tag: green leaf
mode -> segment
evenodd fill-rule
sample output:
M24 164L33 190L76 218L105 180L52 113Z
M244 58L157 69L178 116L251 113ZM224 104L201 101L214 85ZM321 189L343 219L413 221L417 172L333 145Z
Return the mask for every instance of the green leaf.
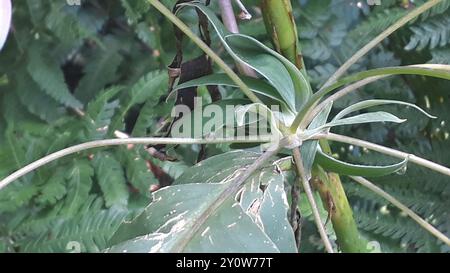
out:
M84 102L88 102L95 97L96 93L103 89L107 84L111 82L116 78L116 74L117 70L123 59L122 57L113 46L113 49L109 48L105 51L99 50L94 53L91 60L84 68L84 75L81 79L74 93L77 98ZM110 44L107 40L106 44Z
M235 41L240 39L243 45L244 45L253 43L262 50L277 58L278 60L282 62L285 67L290 75L292 81L294 85L295 101L295 109L300 110L310 97L312 95L312 91L310 86L307 80L303 74L298 68L282 55L266 46L255 38L241 34L232 34L228 36L227 35L226 39Z
M86 123L87 131L87 135L88 139L102 139L107 134L108 128L115 113L117 108L119 107L119 100L114 100L110 102L110 100L123 90L123 87L115 86L103 91L102 91L98 97L93 101L89 103L86 111L89 119Z
M300 147L302 159L304 164L305 174L307 178L311 178L311 174L313 165L318 148L319 140L310 140L312 141L307 141ZM327 121L332 108L333 103L331 101L313 120L308 127L309 130L315 129L324 125Z
M202 182L205 183L213 183L224 180L233 173L240 169L252 164L261 154L247 151L237 150L213 156L184 171L184 173L173 182L173 185L196 183Z
M378 112L374 112L361 114L347 118L337 119L339 120L334 120L324 125L323 127L330 128L336 126L349 125L380 122L385 122L402 123L406 121L405 119L401 119L392 114L386 112L380 111Z
M378 76L408 75L417 75L433 77L443 79L450 80L450 65L440 64L419 64L421 65L400 66L394 67L390 67L368 70L360 72L354 74L339 80L335 83L325 88L314 94L314 96L308 104L312 105L319 100L329 93L340 87L345 85L363 80L367 78Z
M127 97L121 105L119 113L115 116L112 123L109 129L113 131L119 129L123 129L123 122L126 115L130 109L134 106L138 104L142 104L151 99L157 103L159 99L167 90L168 80L168 76L166 72L160 71L152 71L142 77L133 85L128 93Z
M35 238L31 238L23 242L23 252L40 253L65 253L77 251L76 247L80 247L79 251L84 252L99 252L107 247L107 242L112 236L119 226L126 218L128 214L126 211L115 209L108 209L110 210L91 211L66 220L58 219L52 222L49 229L42 232Z
M219 137L224 137L224 131L228 127L234 127L238 126L236 118L236 111L239 106L249 105L247 104L251 102L245 99L228 99L204 105L201 107L197 106L194 110L184 115L173 124L171 134L174 136L179 133L185 137L200 138L207 135L213 136L215 135L219 135ZM204 109L209 109L212 113L207 113ZM208 114L212 115L208 118ZM197 125L203 126L201 128ZM199 122L200 119L203 122ZM190 128L185 128L184 126L188 127Z
M287 218L287 214L289 207L284 186L284 176L275 171L275 166L269 163L250 177L247 183L236 197L232 196L216 207L219 198L239 176L239 172L245 171L246 165L250 165L261 155L242 151L235 151L212 157L187 170L170 186L154 193L153 201L142 214L129 223L124 223L111 240L112 247L109 252L179 252L250 252L254 251L263 252L296 252L294 235ZM190 228L195 231L193 236L185 238L186 234L190 234ZM200 219L204 221L201 226L195 226Z
M139 151L135 147L132 151L124 148L119 151L117 156L124 167L127 180L133 187L139 191L139 193L145 196L149 194L150 186L153 184L158 184L158 181L153 174L149 168L146 160L140 156Z
M53 205L58 201L62 199L67 193L66 183L65 178L65 171L62 169L58 169L49 179L46 183L41 189L41 195L38 196L37 201L42 204L47 203Z
M246 185L242 191L240 203L244 210L262 229L276 245L280 252L288 252L293 253L297 252L293 230L287 218L289 207L284 186L284 180L282 175L274 174L269 168L269 171L264 170L256 174L250 178L250 182Z
M183 241L187 232L191 231L198 220L215 202L221 193L228 189L229 183L219 183L207 184L197 184L179 185L164 188L154 193L153 202L136 218L131 222L122 224L109 243L113 246L106 252L140 252L144 253L155 252L169 253L174 252L225 252L229 253L248 252L278 252L277 247L263 232L242 209L239 205L234 205L235 201L230 199L222 204L213 214L208 215L207 219L194 235L192 239L187 242Z
M300 100L304 104L311 93L306 80L298 69L288 60L281 55L251 37L240 34L233 34L228 31L210 9L202 4L198 3L184 3L179 6L188 6L195 7L202 11L208 18L213 26L227 51L236 61L245 63L251 67L264 77L275 87L291 110L295 111L300 106L295 103Z
M178 85L174 88L171 94L176 91L182 89L204 85L222 85L226 86L237 87L237 85L225 74L212 74L189 81ZM244 76L239 76L249 88L254 92L268 97L278 101L279 102L284 103L283 99L274 87L262 80L256 79L250 77Z
M229 45L231 50L236 57L237 60L244 62L268 80L271 84L279 93L284 100L286 104L290 106L291 110L295 111L295 91L293 82L289 73L283 64L276 58L262 49L258 45L248 42L252 40L247 39L243 36L226 36L225 40Z
M395 164L383 166L373 166L357 165L344 162L334 158L326 154L319 150L316 156L315 163L318 164L328 171L335 172L339 174L346 175L358 176L369 177L375 177L384 176L395 173L403 173L407 166L408 160L406 159L401 162Z
M65 81L63 73L58 63L52 58L48 56L45 56L44 51L41 46L31 45L29 52L29 62L27 66L27 69L33 79L47 94L60 103L66 106L76 108L81 108L83 107L82 103L75 98L70 92Z
M68 185L68 192L67 196L64 201L65 203L64 207L61 212L67 215L75 215L78 211L83 205L88 197L92 186L92 178L94 174L94 171L88 161L84 160L75 161L73 167L69 170L66 178Z
M54 121L60 116L58 115L64 114L64 107L61 107L61 104L46 94L42 92L40 88L34 81L27 72L24 71L23 73L19 72L22 80L17 81L17 95L19 98L21 103L32 113L36 115L43 120L50 122Z
M118 206L122 207L126 207L128 203L129 194L128 189L126 183L125 175L121 165L111 154L107 153L97 153L94 158L93 163L95 170L96 176L103 194L106 203L106 207Z
M436 117L429 114L421 108L413 104L401 101L391 100L377 100L373 99L375 100L367 100L360 102L354 104L346 108L337 114L333 119L334 120L338 120L347 115L353 112L354 112L371 107L381 105L393 104L404 105L411 107L419 111L428 117L433 119L436 118Z

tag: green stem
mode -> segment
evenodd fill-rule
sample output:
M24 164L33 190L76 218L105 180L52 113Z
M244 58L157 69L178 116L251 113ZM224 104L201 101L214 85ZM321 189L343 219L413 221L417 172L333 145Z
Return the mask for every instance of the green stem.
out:
M323 242L328 253L334 253L334 251L328 237L323 223L322 222L316 202L311 189L310 183L305 174L304 166L302 160L299 147L293 150L293 155L295 162L296 167L299 177L299 179L304 189L311 207L316 225Z
M152 5L174 24L187 36L201 49L231 78L241 90L249 99L255 103L262 103L260 100L240 78L219 56L194 33L193 33L189 27L185 24L158 0L147 0Z
M290 0L262 0L261 8L267 32L271 35L273 43L277 51L297 66L305 77L307 75L298 40L298 33L293 14L292 6Z

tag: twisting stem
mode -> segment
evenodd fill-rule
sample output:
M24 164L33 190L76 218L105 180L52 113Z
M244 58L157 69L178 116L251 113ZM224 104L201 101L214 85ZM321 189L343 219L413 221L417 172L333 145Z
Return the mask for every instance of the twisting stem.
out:
M0 181L0 190L2 189L12 182L31 172L36 169L60 158L89 149L102 147L135 144L213 144L246 142L251 143L269 142L271 139L263 139L259 138L243 139L215 139L211 140L201 139L175 138L138 138L116 139L111 139L88 142L70 147L51 154L44 157L22 168Z
M310 186L309 181L306 177L303 163L301 158L300 149L296 147L293 151L293 154L298 174L301 181L311 207L315 221L317 227L322 240L326 249L328 253L334 253L331 243L328 237L320 216L317 205Z
M232 5L231 0L219 0L219 4L221 11L222 20L226 29L230 31L232 33L239 33L239 29L233 9ZM240 62L236 64L239 71L240 72L245 75L256 78L257 76L254 70L253 70L244 63Z
M325 139L349 144L369 149L378 152L391 156L402 159L408 159L408 161L435 171L445 175L450 176L450 169L446 167L418 156L393 149L380 145L370 142L346 136L330 133L313 136L317 139Z
M260 100L240 78L222 59L197 36L193 33L189 27L185 24L158 0L148 0L150 4L154 6L158 10L168 19L174 24L187 36L201 49L231 78L246 96L255 103L262 103Z
M415 18L426 11L443 1L441 0L430 0L421 6L406 15L399 20L394 24L380 34L371 41L357 52L336 71L326 82L321 89L323 89L327 87L333 83L339 78L354 64L362 57L375 47L382 41L397 30L402 27Z
M372 183L368 180L362 177L350 176L353 180L366 187L387 200L409 216L426 230L449 246L450 246L450 239L422 218L410 209L395 198L377 186Z

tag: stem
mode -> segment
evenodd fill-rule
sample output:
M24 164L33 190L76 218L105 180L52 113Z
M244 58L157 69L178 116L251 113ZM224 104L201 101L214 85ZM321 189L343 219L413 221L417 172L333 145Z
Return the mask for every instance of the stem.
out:
M211 140L203 139L173 138L129 138L125 139L111 139L88 142L70 147L48 155L18 170L0 181L0 191L9 184L14 181L40 167L65 156L94 148L133 144L210 144L233 143L254 143L269 142L270 139L257 138L243 139L215 139Z
M346 136L330 133L314 136L320 139L325 139L353 145L369 149L378 152L391 156L402 159L408 159L408 161L440 173L445 175L450 176L450 168L440 165L436 163L412 154L407 153L393 149L380 145L366 141Z
M231 0L219 0L219 5L221 10L222 20L226 29L227 29L232 33L239 33L239 29L233 9L232 5ZM253 69L252 69L244 63L242 62L237 62L236 65L240 73L257 79L257 75Z
M222 59L197 36L191 31L189 27L185 24L168 9L161 3L157 0L147 0L152 5L158 10L168 19L174 24L187 36L201 49L231 78L246 96L255 103L262 103L260 100L240 78Z
M275 44L276 50L288 59L300 69L302 68L302 63L298 53L297 44L298 42L296 25L293 18L290 0L263 0L261 6L265 23L266 25L267 32L271 34L273 43Z
M395 206L405 213L415 221L426 230L443 242L450 247L450 239L422 218L413 211L399 201L394 197L381 189L368 180L362 177L358 177L350 176L353 180L366 187L390 202Z
M328 80L321 89L323 89L327 87L333 83L339 78L354 64L382 41L397 30L402 27L415 18L426 11L443 1L441 0L430 0L421 6L417 8L400 19L396 23L392 25L376 37L366 45L357 52L338 69Z
M293 154L298 174L306 194L314 216L315 222L322 240L328 253L334 253L332 246L320 217L319 211L308 180L306 177L304 168L299 148L295 148L293 151Z

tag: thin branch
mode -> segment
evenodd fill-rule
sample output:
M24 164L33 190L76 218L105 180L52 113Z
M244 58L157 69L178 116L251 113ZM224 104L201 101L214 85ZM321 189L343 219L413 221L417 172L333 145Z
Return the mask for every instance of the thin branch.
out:
M366 187L382 197L390 202L395 206L405 213L415 221L426 230L443 242L449 246L450 246L450 239L414 212L395 198L368 180L362 177L358 177L350 176L353 180Z
M334 251L330 241L328 237L324 226L321 220L317 205L310 186L309 181L306 177L303 162L301 158L300 150L297 146L297 148L293 149L293 154L297 170L303 185L306 194L312 210L315 221L317 227L322 240L326 249L328 253L334 253Z
M233 143L258 143L271 141L270 137L268 138L254 137L256 138L250 138L234 139L230 138L220 139L200 139L178 138L137 138L115 139L111 139L88 142L70 147L48 155L20 169L0 181L0 191L9 184L36 169L60 158L76 153L90 149L95 148L133 144L180 144L210 144Z
M358 51L337 70L326 82L321 89L324 89L333 83L339 78L354 64L362 57L375 47L386 38L399 29L421 14L443 1L441 0L431 0L409 13L405 16L400 19L376 37L365 46Z
M187 36L201 49L231 78L246 96L255 103L262 103L260 100L233 70L207 45L197 36L193 33L189 27L185 24L158 0L147 0L152 5L158 10L168 19L174 24Z
M239 33L239 29L233 9L232 5L231 0L219 0L219 5L220 7L222 20L226 29L230 31L232 33ZM258 76L257 75L253 69L252 69L244 63L242 62L237 62L236 65L239 71L240 72L245 75L256 78Z
M417 155L407 153L390 148L370 142L346 136L330 133L325 134L320 134L313 137L320 139L320 138L349 144L365 148L391 156L402 159L407 159L408 161L423 167L427 168L445 175L450 176L450 168L443 166L429 160L416 156Z

